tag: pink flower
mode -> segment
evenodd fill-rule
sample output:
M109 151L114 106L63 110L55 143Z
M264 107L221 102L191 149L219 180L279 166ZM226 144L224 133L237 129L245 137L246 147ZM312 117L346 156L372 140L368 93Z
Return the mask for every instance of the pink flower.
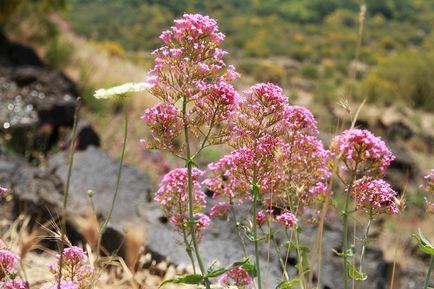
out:
M5 197L8 193L8 189L5 187L0 186L0 198L1 198Z
M299 106L287 106L285 110L285 127L287 132L289 136L293 136L295 134L301 134L306 135L317 136L318 134L317 123L314 117L311 112L307 109L303 107Z
M79 289L79 285L71 281L65 281L63 279L60 283L60 289ZM59 287L58 284L54 284L54 285L48 288L49 289L57 289Z
M149 76L146 82L152 85L150 92L164 103L164 112L158 112L156 108L145 111L145 115L151 115L144 120L151 130L154 141L149 143L156 143L152 148L173 150L173 139L178 135L180 128L186 125L196 134L202 133L202 137L206 137L202 130L205 126L210 130L207 140L213 144L226 142L228 133L228 119L237 108L238 95L229 83L238 77L233 66L226 66L223 60L224 55L228 53L219 47L225 36L218 31L217 21L208 17L197 14L184 14L182 19L175 20L174 24L169 31L164 31L160 37L166 45L153 52L155 65L149 72ZM184 103L190 103L181 111L175 107L182 108ZM167 111L167 106L172 106L171 111ZM162 114L167 114L168 118L163 118Z
M160 183L159 188L155 195L155 199L160 205L166 216L178 227L184 223L184 218L180 218L188 213L188 192L187 171L186 167L181 169L174 169L165 175ZM194 167L192 171L194 211L198 212L202 211L206 204L206 196L202 191L198 180L204 173Z
M14 268L19 259L19 257L14 253L6 249L0 249L0 280L1 280L14 270Z
M226 215L227 213L232 207L229 203L223 202L219 202L219 203L215 205L211 208L210 217L213 218L222 217Z
M360 179L355 182L351 193L356 203L356 209L363 209L374 214L385 212L388 214L395 214L399 212L397 207L394 201L394 198L397 194L391 187L388 183L381 179L374 179L370 177L365 177Z
M292 227L297 224L297 218L292 213L288 212L285 212L280 215L276 217L276 221L281 224L285 225L287 227Z
M70 246L72 247L65 248L63 252L62 265L62 279L69 280L78 285L78 288L87 288L91 285L94 280L96 276L93 267L89 264L87 256L85 252L80 248L76 246ZM49 269L52 274L57 277L59 273L59 263L60 255L56 255L56 262L48 264ZM65 287L61 287L67 289L75 287L67 287L68 286L73 286L70 284L64 283Z
M141 117L150 129L154 140L155 144L149 146L154 148L174 150L174 142L176 137L180 134L183 124L180 110L173 105L160 103L151 108L145 110L143 116ZM144 139L143 142L147 142Z
M428 192L434 194L434 169L432 169L428 175L424 176L424 184L420 186L420 187Z
M260 138L266 135L273 137L278 137L282 133L284 126L285 111L288 105L288 99L283 93L281 88L271 83L261 83L253 86L244 92L244 97L241 98L240 106L234 117L232 132L234 141L232 145L237 148L247 145L252 149L255 145L255 141Z
M290 189L298 191L304 188L301 198L306 202L314 198L327 192L327 186L326 184L331 175L328 165L330 156L328 151L324 149L322 142L315 136L300 134L302 135L295 135L289 144L284 148L283 160L286 170L287 177Z
M25 282L19 279L13 279L15 280L10 280L4 283L2 288L5 289L26 289L28 288ZM78 289L77 287L76 289Z
M204 229L206 229L209 225L211 221L211 220L206 214L200 213L196 213L192 215L194 219L198 219L194 226L196 237L200 240L203 234ZM174 224L177 229L181 231L185 231L188 236L190 233L188 222L189 222L188 213L183 213L185 214L175 214L170 217L170 221Z
M262 210L258 212L256 216L256 221L257 225L261 226L261 225L265 224L266 220L266 216L264 212L264 210L263 212Z
M380 138L375 136L369 130L353 129L344 131L341 135L334 138L331 144L331 150L333 154L348 165L351 170L355 169L357 164L359 173L362 173L377 177L384 175L391 162L396 158Z
M252 288L253 283L251 277L248 273L248 272L243 269L244 268L240 266L238 267L234 267L225 273L219 278L218 283L224 286L229 286L233 285L239 288L243 289Z
M423 189L430 193L434 196L434 169L432 169L428 175L424 176L424 184L420 186ZM426 197L425 196L426 210L427 212L433 214L434 214L434 201L430 201L430 198Z
M209 226L210 222L211 222L210 218L206 215L202 213L197 213L193 215L194 218L198 218L199 220L196 226L198 230L204 229Z

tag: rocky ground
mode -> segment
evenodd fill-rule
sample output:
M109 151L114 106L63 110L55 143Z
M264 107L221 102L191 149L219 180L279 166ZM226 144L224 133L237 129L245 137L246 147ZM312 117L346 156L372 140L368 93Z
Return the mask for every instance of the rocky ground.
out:
M48 69L30 48L9 42L6 37L0 34L0 139L0 183L11 189L12 195L0 203L0 231L4 239L9 240L24 256L23 265L31 285L38 289L47 278L46 264L55 254L55 242L52 238L56 231L55 223L61 210L68 165L66 149L78 92L74 83L62 73ZM190 271L187 255L179 244L179 237L153 200L154 189L147 174L130 166L124 166L119 197L108 228L103 236L102 245L108 252L116 252L121 257L102 274L100 288L157 288L160 281ZM74 244L95 246L98 224L109 211L119 163L100 149L100 139L97 132L83 120L79 126L78 142L70 188L68 234L70 241ZM417 157L421 154L430 155L434 153L434 133L429 128L429 121L422 121L419 127L408 121L409 110L391 108L377 116L373 113L362 115L358 124L383 135L394 144L391 148L397 156L388 178L400 192L409 184L415 186L424 170ZM368 247L366 262L369 279L363 286L367 288L388 288L394 258L398 255L395 288L420 288L428 260L417 249L410 235L397 243L394 255L377 241ZM201 244L205 262L211 264L216 256L221 265L228 265L241 258L237 235L226 220L222 219L213 223ZM335 256L331 250L341 248L341 235L338 216L331 212L325 225L322 261L321 289L341 289L341 259ZM270 286L278 281L282 274L278 268L277 261L271 258L268 276ZM370 236L376 240L392 240L390 233L379 224ZM306 226L301 238L303 244L312 244L316 235L315 226ZM295 256L289 255L288 271L294 273ZM267 263L267 249L264 245L262 252L263 264ZM346 118L337 110L334 115ZM89 197L88 190L94 191L93 197ZM416 154L411 147L419 148Z

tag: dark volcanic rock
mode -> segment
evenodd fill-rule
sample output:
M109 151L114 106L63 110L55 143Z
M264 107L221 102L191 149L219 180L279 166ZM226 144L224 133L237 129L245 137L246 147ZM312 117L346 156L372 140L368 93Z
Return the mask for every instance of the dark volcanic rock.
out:
M44 65L31 48L10 42L4 34L0 34L0 134L7 134L10 141L10 147L20 154L26 154L29 150L45 153L59 141L59 128L64 127L71 127L73 122L76 98L78 97L78 90L74 82L61 72L51 70Z

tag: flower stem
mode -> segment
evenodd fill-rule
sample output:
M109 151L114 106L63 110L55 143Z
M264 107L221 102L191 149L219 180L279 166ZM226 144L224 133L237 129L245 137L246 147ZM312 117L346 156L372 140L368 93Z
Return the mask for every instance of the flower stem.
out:
M430 265L426 275L426 277L423 289L427 289L429 285L430 277L432 271L434 267L434 256L432 256L431 259Z
M235 226L236 229L241 243L243 252L243 257L247 257L248 256L246 246L244 240L242 236L241 230L239 228L239 223L238 223L235 211L233 201L232 203L232 199L230 202L231 206L231 212L233 220L234 220Z
M257 207L257 201L259 192L259 188L257 184L256 183L256 172L254 172L254 182L252 186L253 202L253 232L254 236L255 254L255 264L256 262L257 275L258 289L261 289L262 287L260 264L259 255L259 246L258 242L257 225L256 221Z
M344 210L342 213L343 217L343 246L344 278L344 289L348 289L348 272L347 263L348 255L347 257L348 245L348 228L349 206L351 191L356 177L357 165L356 163L356 167L353 172L350 184L349 183L348 189L346 193L346 198Z
M73 164L73 158L75 151L75 147L77 135L77 127L81 105L81 101L80 98L77 98L72 131L72 136L69 151L68 168L66 181L64 191L64 195L62 211L61 230L60 254L59 261L59 269L58 284L57 288L60 289L60 284L62 276L63 253L66 235L67 206L69 194L70 181L71 179Z
M370 209L369 218L368 224L367 224L364 236L364 239L363 239L361 252L360 259L359 271L362 272L362 265L365 252L367 243L368 241L368 236L373 217L372 209Z
M283 260L279 245L278 244L274 236L271 232L271 227L270 230L270 238L272 239L275 249L277 255L279 259L279 262L282 268L283 273L285 280L289 280L289 278L284 261Z
M195 232L195 225L191 222L193 219L193 192L192 171L192 167L193 161L191 157L191 152L190 148L189 137L188 124L186 120L187 106L187 102L184 96L183 103L183 111L182 109L184 120L184 134L186 145L186 156L187 162L186 160L187 172L188 190L189 216L190 222L189 226L190 226L191 237L197 261L202 275L205 276L206 272L199 250ZM204 279L205 283L207 289L210 289L210 284L209 280L206 276Z
M306 283L304 274L303 257L301 253L299 237L298 228L300 227L296 226L293 230L294 230L294 237L296 244L296 250L298 262L297 263L298 270L299 276L300 288L302 289L306 288Z
M100 228L98 241L96 250L97 254L97 258L96 261L97 261L100 254L100 252L102 237L107 227L112 215L116 201L119 191L122 172L123 166L124 157L126 148L128 129L128 112L129 111L125 110L124 121L124 131L123 142L120 159L116 182L115 189L110 209L106 218Z

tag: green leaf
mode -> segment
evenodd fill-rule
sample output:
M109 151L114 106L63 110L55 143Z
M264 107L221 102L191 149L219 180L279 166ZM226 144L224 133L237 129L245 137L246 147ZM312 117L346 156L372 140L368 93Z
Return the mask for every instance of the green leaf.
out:
M363 281L367 279L369 277L364 273L362 272L357 270L353 265L352 263L347 261L347 270L348 276L354 280L361 281Z
M212 271L206 274L206 277L209 278L214 278L224 274L226 272L232 268L219 268L219 269Z
M349 248L351 249L348 249L344 252L338 252L337 250L333 249L332 250L337 256L342 257L350 257L354 256L354 253L355 251L353 247Z
M309 247L301 245L297 246L296 244L291 244L289 241L284 243L284 247L288 249L289 250L297 250L297 249L301 251L302 252L309 253L310 251Z
M295 278L294 279L288 280L283 281L281 282L277 285L276 289L291 289L295 287L299 282L299 279Z
M201 275L197 274L191 274L193 275L188 275L176 278L163 281L160 285L159 288L167 284L198 284L205 278Z
M238 224L238 225L244 233L247 238L251 241L253 242L255 241L255 237L253 232L250 229L250 228L245 225L241 224Z
M429 242L422 233L419 228L419 232L418 235L414 234L413 233L413 237L417 240L419 248L425 253L430 255L434 255L434 245Z
M205 277L210 278L214 278L219 276L223 274L231 269L235 267L243 266L245 264L249 262L249 259L247 258L241 261L235 262L229 267L225 267L214 270L210 269L208 269L208 272Z
M247 271L251 276L256 277L257 275L257 270L256 265L249 262L246 262L246 263L242 265L243 269Z

